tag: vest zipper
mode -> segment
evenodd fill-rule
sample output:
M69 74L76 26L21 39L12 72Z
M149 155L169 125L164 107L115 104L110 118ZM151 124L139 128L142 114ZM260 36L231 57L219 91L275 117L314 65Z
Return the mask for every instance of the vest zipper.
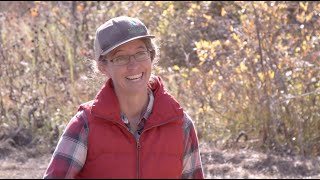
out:
M172 118L172 119L163 123L156 125L150 127L142 131L139 137L137 138L136 139L137 147L136 145L137 149L136 147L137 151L137 163L136 161L137 172L136 170L137 178L135 179L140 179L140 173L139 175L140 165L140 149L141 145L140 144L140 140L139 140L143 132L147 130L151 129L158 126L162 126L163 125L171 122L177 119L178 118Z
M129 131L128 131L127 127L123 125L117 121L112 120L108 119L98 116L96 116L101 118L115 123L126 129L129 133L129 134L133 135L136 140L136 150L137 154L136 154L137 156L136 167L137 165L136 170L136 174L138 180L139 178L139 174L140 176L139 171L140 165L139 160L140 156L139 158L140 143L139 138L137 138Z
M137 168L136 170L137 178L137 179L141 178L139 176L140 163L138 162L140 162L139 155L140 146L139 137L136 142L137 142L137 164L136 162L137 166L136 164Z
M171 122L175 120L177 120L178 117L174 117L176 118L173 118L163 123L152 126L142 131L139 138L134 137L136 140L137 157L137 161L136 166L137 166L136 173L137 179L141 178L138 176L140 176L139 172L140 166L140 160L139 153L140 155L139 151L141 146L140 147L140 143L139 139L144 132L158 126L162 126L163 125ZM122 127L123 127L127 130L128 130L127 127L116 121L108 119L98 116L99 117L103 119L105 119L116 123ZM128 131L130 134L134 136L130 131Z
M139 152L141 145L140 147L140 143L139 139L145 131L149 130L155 127L164 125L165 124L169 123L177 119L177 117L173 118L172 119L160 124L155 125L143 130L140 135L140 136L137 140L137 179L141 178L138 176L140 176L139 172L140 166Z

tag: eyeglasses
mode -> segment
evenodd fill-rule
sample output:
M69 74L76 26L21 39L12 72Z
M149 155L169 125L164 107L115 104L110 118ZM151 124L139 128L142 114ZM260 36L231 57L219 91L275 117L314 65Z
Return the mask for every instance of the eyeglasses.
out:
M120 66L129 64L131 56L133 56L137 62L141 62L146 60L150 58L150 52L152 51L147 50L149 51L140 51L132 55L123 56L119 56L114 58L110 60L109 61L113 63L115 65ZM108 60L106 59L101 60L106 63L107 63Z

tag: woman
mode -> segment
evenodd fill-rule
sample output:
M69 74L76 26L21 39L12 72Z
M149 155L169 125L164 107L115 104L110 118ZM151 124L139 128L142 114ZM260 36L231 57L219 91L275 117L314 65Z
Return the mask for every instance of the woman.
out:
M76 115L71 119L58 143L48 167L43 178L204 178L198 144L198 140L192 120L183 110L175 98L168 93L164 87L160 77L152 75L152 65L156 62L157 49L147 28L139 19L124 16L120 16L109 20L97 29L95 40L95 58L97 69L108 77L107 81L97 94L94 100L81 105Z

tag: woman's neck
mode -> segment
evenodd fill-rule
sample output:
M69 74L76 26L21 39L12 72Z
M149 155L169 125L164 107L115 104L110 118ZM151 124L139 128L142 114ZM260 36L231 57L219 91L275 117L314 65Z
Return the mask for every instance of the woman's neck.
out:
M133 119L138 119L142 118L140 117L142 112L146 107L148 103L148 91L147 89L145 90L147 91L136 94L117 94L118 99L120 106L121 111L126 115L129 120L129 121Z

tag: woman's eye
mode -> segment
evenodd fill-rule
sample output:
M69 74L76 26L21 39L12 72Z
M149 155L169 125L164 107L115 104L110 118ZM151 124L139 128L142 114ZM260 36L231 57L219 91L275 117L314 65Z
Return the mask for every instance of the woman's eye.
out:
M119 57L115 58L115 61L121 62L122 61L126 61L127 58L125 57Z
M144 57L146 54L146 52L138 52L137 54L136 52L136 57Z

